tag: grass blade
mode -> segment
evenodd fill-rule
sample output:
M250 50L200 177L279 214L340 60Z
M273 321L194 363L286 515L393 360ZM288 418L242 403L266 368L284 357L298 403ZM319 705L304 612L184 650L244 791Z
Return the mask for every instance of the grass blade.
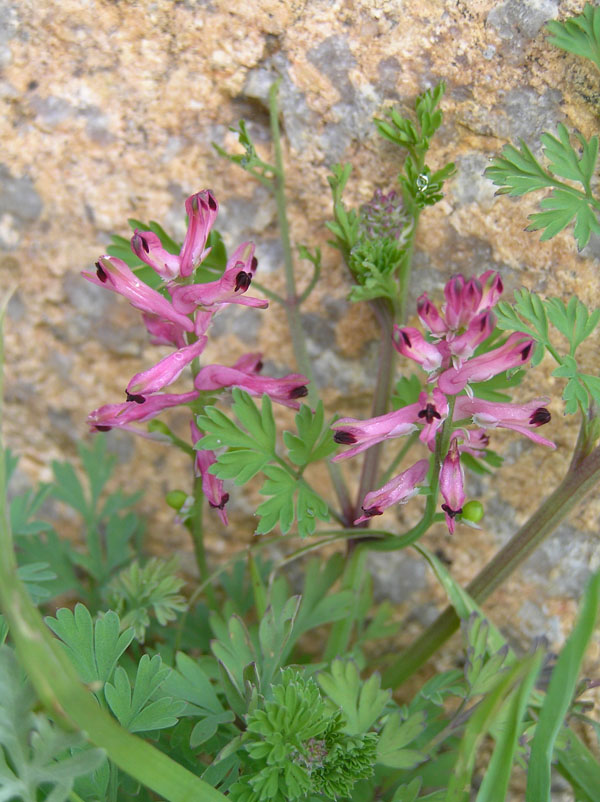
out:
M536 802L550 798L551 772L551 764L555 741L562 726L573 696L582 660L597 623L600 604L600 571L592 576L586 588L577 622L562 651L553 672L532 743L525 802Z
M476 798L476 802L500 802L505 799L508 788L514 762L514 758L521 732L520 726L526 711L528 702L541 666L543 658L543 653L539 652L532 661L528 672L514 692L508 706L506 717L502 724L502 728L496 741L495 747L483 781Z
M515 685L530 674L538 660L536 655L512 666L508 672L500 677L498 683L479 704L472 714L458 748L458 755L454 770L451 776L444 802L464 802L471 784L471 780L475 765L478 748L483 738L487 734L501 712ZM494 797L495 802L499 801L499 797ZM547 797L539 797L537 802Z

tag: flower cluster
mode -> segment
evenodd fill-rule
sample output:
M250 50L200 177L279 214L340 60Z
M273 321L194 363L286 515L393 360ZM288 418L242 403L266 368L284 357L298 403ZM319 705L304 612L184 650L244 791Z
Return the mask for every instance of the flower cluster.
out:
M89 281L124 296L141 314L152 343L175 349L150 368L133 376L125 390L126 402L105 405L90 413L88 421L94 432L119 428L147 436L146 432L132 425L147 422L169 407L194 404L202 392L238 387L255 396L266 394L281 404L298 408L297 399L307 395L307 378L300 374L291 374L281 379L259 376L262 365L260 354L246 354L231 367L212 364L194 370L193 389L182 393L171 393L163 391L179 378L185 368L196 363L208 343L207 333L214 316L226 305L237 304L258 308L268 307L268 301L246 295L257 268L253 242L244 242L233 252L220 279L203 283L194 283L195 272L210 252L208 239L218 213L218 204L211 190L204 190L189 197L185 204L188 220L187 232L179 255L171 253L164 248L159 237L153 232L135 230L131 243L132 252L161 277L163 284L159 291L150 287L121 259L103 255L96 264L96 271L81 274ZM207 472L215 459L213 452L199 452L195 461L196 474L202 477L203 489L211 505L217 509L223 522L228 523L224 507L228 498L221 481ZM192 437L196 443L200 433L192 422Z
M486 381L505 371L523 366L532 356L534 339L519 332L512 333L502 345L477 355L476 350L493 332L495 324L492 308L498 301L503 289L500 275L490 270L478 277L467 280L461 275L454 276L444 287L445 303L440 311L424 293L418 300L417 309L419 318L429 333L426 337L416 328L395 326L393 335L396 351L416 362L427 372L430 391L422 391L417 402L387 414L364 421L344 417L333 424L335 441L351 448L333 459L338 460L352 456L380 442L405 435L420 429L419 439L434 453L443 424L454 426L439 472L439 487L444 500L442 505L449 531L454 533L456 516L461 514L465 500L463 468L460 457L464 453L482 457L489 442L487 430L499 427L515 430L539 444L555 448L554 443L540 436L535 429L551 420L545 405L549 399L537 398L524 404L490 402L474 396L470 384ZM418 491L417 487L427 476L429 460L421 460L379 489L366 494L362 508L363 513L354 523L360 523L382 513L384 509L398 502L403 503ZM472 422L477 428L466 428Z

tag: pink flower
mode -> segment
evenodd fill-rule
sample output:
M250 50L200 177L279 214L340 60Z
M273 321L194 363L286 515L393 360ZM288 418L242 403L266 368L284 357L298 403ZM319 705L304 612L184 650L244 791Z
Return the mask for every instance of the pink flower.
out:
M254 255L254 245L248 242L239 246L229 260L225 271L220 279L208 283L175 286L170 288L174 307L179 313L190 314L198 307L209 309L225 304L232 303L255 307L264 308L268 307L268 301L243 295L250 286L258 263Z
M482 458L485 456L485 451L489 444L489 437L484 429L471 430L461 429L457 430L458 438L463 442L459 442L458 449L460 454L467 453L475 457Z
M447 416L449 407L448 402L444 394L435 386L431 399L425 391L421 392L419 399L420 410L417 414L418 422L423 423L424 426L418 438L432 451L435 451L435 439L437 432L441 427Z
M363 421L352 418L343 418L336 421L331 426L335 430L334 441L343 445L353 445L349 450L334 457L332 461L338 461L354 456L376 444L385 440L403 436L415 430L421 414L423 405L420 401L395 411Z
M440 490L445 502L442 506L449 531L453 535L455 528L455 516L461 513L465 501L464 484L464 472L460 460L457 435L455 432L452 437L449 450L440 468L439 481Z
M531 356L534 343L534 339L518 331L509 336L504 345L469 360L457 368L451 368L443 372L438 378L438 386L442 392L451 395L459 393L470 382L479 382L486 381L496 375L509 369L522 366Z
M410 327L401 328L395 324L393 334L393 342L396 349L400 354L414 360L422 366L424 370L430 373L437 370L442 366L443 358L443 354L437 345L427 342L423 336L417 329Z
M155 315L150 313L143 313L142 317L147 330L150 335L150 342L155 345L173 345L178 348L186 346L186 331L179 325L170 321L162 319Z
M546 397L537 398L524 404L515 404L507 402L491 402L475 397L459 396L456 401L454 416L457 420L470 417L476 425L486 428L507 428L519 432L538 444L556 448L555 444L535 433L534 429L551 421L551 414L545 406L550 400Z
M145 313L149 313L179 326L186 331L193 331L194 325L190 319L176 311L171 303L158 292L137 278L131 269L121 260L115 257L104 256L96 264L96 273L81 272L85 278L96 285L105 287L127 298L131 305Z
M164 409L188 403L198 398L199 394L195 390L187 393L175 394L158 394L142 400L135 399L119 404L107 404L91 412L87 419L92 431L107 431L113 428L119 428L138 433L144 433L129 424L136 422L144 422L157 416Z
M396 476L378 490L367 493L362 506L363 515L355 520L355 524L361 523L383 513L383 510L397 503L404 503L418 492L417 485L425 479L429 468L429 460L423 459L416 463L407 470Z
M445 286L444 293L446 301L441 314L425 293L417 300L417 312L424 326L429 329L435 337L445 337L468 328L473 318L482 312L491 308L497 303L503 290L501 278L495 271L490 270L477 277L467 280L460 274L453 277Z
M150 266L165 280L170 282L180 277L186 278L192 274L210 252L210 248L206 248L207 240L218 213L218 203L210 190L203 190L187 198L185 206L188 217L188 226L185 239L179 255L173 254L163 248L160 238L151 231L140 231L136 229L131 240L131 249L139 259Z
M129 400L134 400L150 395L161 390L176 380L190 363L201 354L207 344L208 338L203 335L195 343L183 347L169 354L148 370L136 374L130 381L126 390ZM136 398L130 399L130 395Z
M218 214L218 203L210 190L204 190L186 199L185 206L188 217L188 227L185 239L180 254L180 275L184 277L190 276L211 250L206 248L206 244L209 234Z
M180 259L178 255L172 254L163 248L159 237L151 231L140 231L136 228L134 234L131 240L131 249L141 261L147 264L151 267L165 280L172 280L178 277L180 273Z
M214 364L206 366L200 370L195 379L195 386L198 391L215 390L230 387L237 387L254 396L261 396L266 393L271 399L289 407L298 409L299 405L295 400L304 397L308 394L307 387L308 380L303 374L290 374L280 379L259 376L254 372L256 367L251 371L240 370L239 368Z
M229 499L229 494L223 491L223 481L209 472L209 468L216 463L216 457L213 451L198 449L198 442L203 436L193 421L190 422L193 444L197 450L195 458L195 472L196 476L200 476L202 480L202 490L209 503L211 508L216 509L221 520L224 525L228 526L228 519L225 506Z
M495 327L495 316L491 310L486 310L473 317L465 331L461 334L454 336L449 335L446 342L448 346L449 351L452 356L452 362L454 367L458 367L466 360L471 358L477 347L479 345L490 336Z

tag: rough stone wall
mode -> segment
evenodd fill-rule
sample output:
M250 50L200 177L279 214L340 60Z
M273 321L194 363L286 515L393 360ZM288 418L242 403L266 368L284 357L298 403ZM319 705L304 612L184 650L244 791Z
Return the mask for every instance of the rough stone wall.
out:
M481 176L489 158L520 136L537 152L540 134L562 121L589 136L596 131L600 78L589 64L549 46L543 32L544 22L581 12L584 0L306 0L202 1L2 0L0 7L0 280L3 289L16 284L6 327L6 440L21 456L19 480L49 479L51 459L73 455L77 438L86 437L85 415L92 408L122 399L127 380L157 359L134 310L121 298L90 285L79 276L106 247L111 233L128 234L126 218L156 219L181 238L184 232L183 200L202 187L212 187L222 205L218 225L230 246L250 237L256 241L262 282L278 291L284 287L273 200L249 176L216 156L211 142L234 150L237 139L227 128L243 116L264 155L270 154L266 94L273 79L281 77L282 122L293 239L324 250L324 280L304 310L310 327L309 346L330 410L368 412L376 365L376 328L367 309L347 305L347 276L336 252L328 247L324 222L332 214L327 178L329 165L342 159L355 165L346 200L357 204L394 185L398 154L376 134L370 118L391 102L407 110L416 94L443 78L449 87L443 105L445 120L428 160L433 168L453 159L459 168L441 204L423 214L415 255L414 298L426 288L435 295L454 271L472 275L492 267L500 271L509 292L521 285L565 298L575 294L588 304L598 303L598 239L579 254L569 231L546 243L522 229L536 201L495 198L493 185ZM543 635L559 646L587 574L599 561L597 526L600 503L591 498L491 602L496 620L520 641ZM564 421L556 398L551 435L561 447L555 455L511 434L493 441L507 461L494 483L469 478L471 491L481 487L489 513L480 532L461 527L452 540L441 529L427 536L429 546L444 549L459 580L466 581L514 531L563 473L575 434L573 421ZM108 439L120 458L119 480L128 491L145 488L151 540L162 552L190 549L185 531L175 525L161 498L170 489L189 486L188 466L161 446L114 431ZM268 366L283 373L295 368L280 310L230 309L221 314L206 359L229 363L246 350L264 350ZM408 609L420 598L420 622L429 619L441 596L416 558L405 553L373 559L379 590ZM232 502L233 526L225 533L216 520L208 527L211 554L228 553L252 539L251 502L240 496ZM529 398L544 391L561 393L546 364L529 374L522 392ZM597 372L597 347L588 349L586 369ZM300 267L300 285L309 270Z

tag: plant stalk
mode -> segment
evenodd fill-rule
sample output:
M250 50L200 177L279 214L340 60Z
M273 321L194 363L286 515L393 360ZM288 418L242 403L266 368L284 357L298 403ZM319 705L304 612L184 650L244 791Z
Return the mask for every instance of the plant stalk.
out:
M372 408L371 417L376 417L387 413L392 384L395 352L392 337L393 316L391 307L385 299L377 299L372 304L378 319L381 330L381 337L379 353L379 364ZM366 494L376 486L378 476L380 459L383 443L378 443L367 450L363 463L358 493L354 509L354 518L357 515Z
M272 182L272 188L276 203L279 229L284 255L284 265L286 289L286 297L283 305L286 315L296 362L299 369L308 379L308 391L307 402L313 409L319 398L311 361L308 354L300 312L300 299L297 293L294 270L294 264L287 213L287 205L285 193L285 176L277 102L279 80L272 85L269 95L270 122L276 169ZM353 506L339 467L335 464L328 462L329 473L340 507L342 517L348 526L352 522Z
M585 441L580 437L569 468L560 484L482 571L469 583L466 590L477 603L483 603L518 566L522 564L545 539L549 536L574 508L596 485L600 479L600 445L588 454L582 453L579 445ZM410 647L383 672L383 682L385 686L396 688L416 672L456 630L461 622L452 607L447 607Z

